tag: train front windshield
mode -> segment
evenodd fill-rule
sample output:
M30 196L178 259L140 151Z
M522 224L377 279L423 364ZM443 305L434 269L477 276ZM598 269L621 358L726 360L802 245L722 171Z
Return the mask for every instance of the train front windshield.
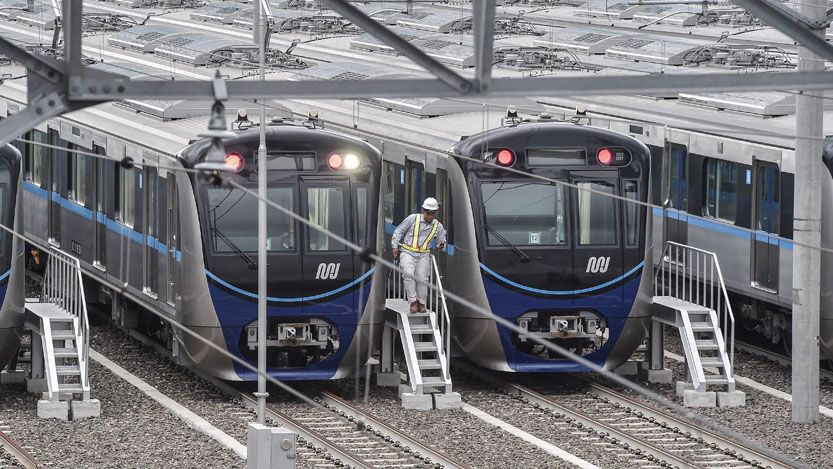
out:
M488 246L503 246L508 242L516 246L538 245L543 246L557 246L566 244L566 205L563 187L545 183L523 182L485 182L480 186L485 213L488 241Z
M212 248L215 253L254 252L258 251L258 218L252 215L258 213L258 199L252 194L241 189L207 188L208 218ZM289 216L270 206L267 209L267 233L266 246L268 251L294 251L296 242L294 224ZM288 208L294 207L294 194L292 188L267 188L267 198L271 201Z

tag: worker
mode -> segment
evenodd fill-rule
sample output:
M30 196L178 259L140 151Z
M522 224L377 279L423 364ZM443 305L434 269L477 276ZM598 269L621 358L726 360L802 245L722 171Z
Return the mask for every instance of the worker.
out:
M410 306L410 313L425 312L427 299L427 284L431 270L430 247L431 240L436 240L438 249L443 250L446 244L446 232L443 226L435 217L440 205L435 198L429 197L423 202L421 213L412 214L405 218L392 235L392 251L394 258L400 258L400 265L404 272L404 283L407 300ZM400 247L404 252L400 257ZM420 280L419 286L414 278ZM404 239L400 245L403 235Z

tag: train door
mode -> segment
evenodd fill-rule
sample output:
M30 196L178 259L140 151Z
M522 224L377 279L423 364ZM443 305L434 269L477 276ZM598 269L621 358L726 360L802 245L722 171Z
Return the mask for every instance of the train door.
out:
M49 143L54 146L49 153L50 155L47 174L49 192L48 209L49 226L48 229L48 242L60 247L61 229L60 231L61 217L61 207L60 203L61 189L61 161L65 158L66 152L62 149L56 148L61 146L61 142L58 131L53 129L49 129Z
M664 240L687 245L688 177L688 135L677 135L672 132L669 136L665 149L665 164L666 176L665 180L666 188L664 196L664 206L668 208L665 212L664 223Z
M599 286L622 276L623 256L620 233L620 203L613 196L619 194L619 190L616 173L603 174L599 172L587 173L573 172L572 181L578 188L572 191L575 222L573 268L575 281L578 290L592 289L586 292L592 294L595 302L601 305L622 305L622 287L607 290L603 288L596 290Z
M152 296L156 296L158 292L158 258L157 239L158 221L157 198L158 177L155 168L145 167L143 171L144 186L143 191L143 212L142 216L144 237L143 250L143 291Z
M407 211L406 216L412 213L420 212L422 203L425 197L425 172L422 164L414 161L407 161L406 167L407 177L407 198L406 203Z
M777 293L779 276L779 245L778 236L780 224L780 175L778 165L772 162L755 160L753 164L754 182L753 192L754 198L753 226L756 231L752 243L752 285L757 288Z
M166 299L168 304L176 306L176 275L177 271L176 254L179 250L179 246L178 242L179 238L178 233L179 226L178 221L178 195L177 190L176 177L174 173L169 173L166 181L167 193L166 199L167 203L166 236Z
M322 295L333 300L325 300L311 304L307 303L303 310L305 315L337 311L350 312L354 303L351 296L349 300L339 299L339 295L326 295L354 281L353 252L346 246L323 233L310 227L304 227L304 254L301 258L303 277L303 293L308 296ZM319 181L302 179L301 196L302 214L311 222L340 237L350 239L349 231L350 227L348 215L352 213L351 205L350 186L348 181Z
M102 270L106 270L106 241L107 227L106 223L107 219L105 207L105 182L104 173L105 161L103 157L106 153L105 148L94 144L93 149L95 154L103 156L92 158L92 168L93 208L94 212L93 221L93 239L94 251L93 265Z

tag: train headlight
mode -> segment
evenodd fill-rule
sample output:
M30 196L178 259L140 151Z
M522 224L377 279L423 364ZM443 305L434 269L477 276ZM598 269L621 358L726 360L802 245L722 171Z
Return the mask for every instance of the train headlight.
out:
M225 155L225 160L226 164L232 171L239 172L243 168L244 164L244 160L243 156L235 152L231 152Z
M353 154L347 154L344 158L344 168L348 170L353 170L359 167L360 163L360 159L357 155Z

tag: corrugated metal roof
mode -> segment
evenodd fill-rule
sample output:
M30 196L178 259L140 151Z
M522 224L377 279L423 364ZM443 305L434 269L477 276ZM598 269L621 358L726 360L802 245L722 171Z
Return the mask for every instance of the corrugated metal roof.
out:
M604 54L606 49L611 46L626 39L630 34L613 32L604 29L577 27L570 27L568 28L558 28L554 29L543 37L534 41L535 45L550 47L558 47L587 54Z

